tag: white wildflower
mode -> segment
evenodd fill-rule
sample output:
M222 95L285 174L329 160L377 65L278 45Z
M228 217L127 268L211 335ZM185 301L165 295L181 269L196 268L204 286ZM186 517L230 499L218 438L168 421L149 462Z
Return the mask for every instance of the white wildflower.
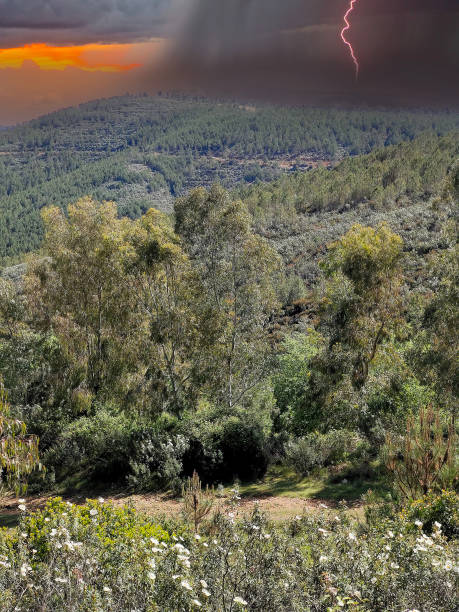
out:
M191 603L197 607L201 607L202 605L200 601L196 599L193 599Z
M18 507L20 511L25 512L26 510L26 506L23 504L19 504Z
M211 594L208 589L204 588L202 590L202 594L207 598L211 596Z
M173 575L172 578L174 581L178 579L179 578L181 578L181 575Z
M91 516L96 516L98 514L98 510L96 508L92 508L89 513L90 513Z
M187 580L182 580L181 583L182 588L183 588L188 591L192 591L193 589L192 587Z
M150 580L154 581L156 578L156 574L153 572L148 572L148 574L147 575Z
M57 577L56 579L55 577L55 582L62 583L67 583L67 580L64 578Z
M28 536L29 535L25 532L21 532L21 537L24 539L26 539Z
M337 604L339 607L343 607L345 606L345 602L340 598L338 596L337 600Z
M356 533L350 532L348 535L348 539L352 541L356 541L357 539L356 535L354 534Z
M390 566L392 569L397 570L401 567L400 566L394 562L392 562Z
M32 568L26 564L23 564L20 569L21 576L25 577L27 574Z
M417 527L421 528L423 527L423 523L418 519L414 521L414 523Z
M204 580L200 580L200 583L203 588L208 588L208 585L206 581Z
M49 517L45 517L44 521L46 522L50 522L50 518Z
M245 601L242 597L238 596L236 596L233 601L238 604L242 606L247 606L247 601Z
M105 501L106 500L102 497L99 497L98 499L99 503L103 504Z
M201 538L202 537L198 534L195 534L194 537L196 540L200 540Z
M155 538L151 537L153 538L150 538L150 542L154 545L157 546L159 545L159 541Z
M321 555L319 559L319 562L322 563L326 562L328 559L328 557L324 555Z
M319 505L321 508L328 509L328 506L326 504L322 503L319 504Z
M390 530L389 530L387 535L391 538L394 538L394 533Z
M26 500L23 498L19 498L18 501L18 503L23 504L24 504Z
M112 592L112 589L110 587L106 586L104 586L103 589L104 592L108 593Z
M444 570L448 571L452 570L453 566L451 560L447 560L445 563L444 568Z

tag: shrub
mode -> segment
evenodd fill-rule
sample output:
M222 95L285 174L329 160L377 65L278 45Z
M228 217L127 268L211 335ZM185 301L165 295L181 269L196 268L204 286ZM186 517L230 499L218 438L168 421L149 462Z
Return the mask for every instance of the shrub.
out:
M410 521L418 520L422 522L424 531L428 533L433 533L435 523L441 524L441 529L445 536L449 538L459 538L459 495L453 491L443 491L439 494L431 493L419 499L411 501L402 512L403 516Z
M122 482L129 471L129 461L133 424L124 414L113 414L107 409L101 409L93 416L80 418L73 422L64 429L56 441L43 457L43 461L47 468L56 472L57 479L61 481L66 479L71 482L77 476L81 480L98 483L112 484Z
M452 488L459 479L459 471L458 438L456 430L454 417L450 416L446 419L437 411L430 407L426 409L422 408L416 418L411 415L407 418L406 432L404 436L388 434L386 438L386 443L381 452L386 469L390 474L397 488L405 498L411 499L420 494L425 495L434 490L438 491L444 488Z
M286 462L298 473L304 476L310 473L313 469L336 464L351 458L358 458L364 456L367 450L367 443L360 437L358 433L346 430L332 430L325 434L313 433L289 442L286 446Z
M209 612L232 611L301 612L305 610L358 610L362 612L413 610L428 610L432 612L456 612L457 597L454 573L457 569L458 543L445 538L438 530L430 537L409 521L398 518L365 530L341 510L297 517L282 527L273 525L255 508L253 513L235 521L233 512L217 512L207 534L168 534L159 526L128 509L116 509L105 503L89 501L81 508L53 499L43 511L22 518L19 530L11 533L0 532L0 608L2 612L19 609L35 612L46 610L82 612L139 610L149 612L161 610L191 612L199 608Z
M237 478L243 481L247 481L262 477L266 472L269 462L268 446L269 442L269 430L261 414L258 418L250 411L236 410L234 414L229 415L216 409L211 409L183 423L182 427L190 432L190 446L184 457L184 468L185 474L190 477L195 469L205 483L230 482Z
M181 478L183 470L183 458L189 447L189 441L182 435L177 435L159 431L145 431L140 433L133 446L133 456L129 463L131 473L127 477L128 484L135 489L146 490L157 490L169 487L178 492L181 486Z

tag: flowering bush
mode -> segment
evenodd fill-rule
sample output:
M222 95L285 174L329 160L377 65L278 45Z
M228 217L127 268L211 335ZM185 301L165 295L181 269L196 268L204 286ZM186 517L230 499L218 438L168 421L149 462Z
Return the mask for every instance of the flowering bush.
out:
M0 610L55 611L178 611L191 612L197 609L218 612L238 612L244 610L283 611L287 612L353 610L362 612L416 610L435 612L457 611L457 541L445 539L439 524L430 536L423 532L422 526L399 516L376 527L365 527L351 521L344 511L332 512L324 508L320 515L300 516L281 526L273 526L256 508L250 516L237 519L231 510L217 514L205 533L193 535L184 528L175 533L169 533L129 509L116 509L102 501L90 501L79 507L53 499L43 511L28 516L25 509L17 532L0 535Z
M408 521L420 520L423 524L424 531L431 534L434 529L435 524L438 523L442 525L442 530L446 537L451 538L459 538L459 495L453 491L443 491L439 494L431 493L417 500L411 501L403 512Z

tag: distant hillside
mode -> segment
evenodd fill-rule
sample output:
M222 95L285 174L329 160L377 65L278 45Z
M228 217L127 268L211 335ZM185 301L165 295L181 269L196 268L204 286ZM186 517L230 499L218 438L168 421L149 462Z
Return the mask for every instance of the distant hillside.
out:
M121 214L136 217L152 206L168 212L172 210L174 197L198 185L208 186L216 180L229 188L261 181L271 181L283 174L320 167L331 168L348 155L366 154L376 148L412 140L424 131L440 136L459 127L459 116L448 113L326 110L309 108L257 107L181 97L159 96L126 96L91 103L54 113L0 133L0 259L38 248L42 234L39 211L44 205L55 204L62 207L86 194L117 202Z
M422 282L426 263L425 255L445 246L445 237L442 232L448 219L457 216L459 200L459 131L443 137L424 135L412 142L378 150L368 155L345 159L330 171L323 169L283 176L274 182L241 187L239 193L253 215L256 229L271 242L282 256L291 271L312 283L318 272L317 262L324 256L328 244L343 235L355 223L372 226L385 222L403 238L411 280L417 283Z

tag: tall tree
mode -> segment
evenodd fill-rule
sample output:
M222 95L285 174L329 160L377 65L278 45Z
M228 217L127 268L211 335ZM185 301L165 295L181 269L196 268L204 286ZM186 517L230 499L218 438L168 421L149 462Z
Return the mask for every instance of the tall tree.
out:
M32 265L26 286L29 300L36 322L56 333L75 366L81 373L81 385L91 394L97 395L110 387L121 387L123 379L122 372L130 369L136 353L131 341L136 334L136 328L132 297L124 280L125 236L129 221L118 219L116 205L109 202L99 204L88 197L68 207L68 218L61 209L55 207L45 208L42 214L45 227L45 239L44 248L48 257L39 259Z
M196 380L199 376L204 346L211 341L209 325L213 318L197 306L202 299L202 293L188 258L182 249L180 239L174 232L166 216L154 209L150 210L133 225L128 235L131 252L126 261L126 277L136 301L140 323L145 327L139 349L143 351L143 358L146 368L144 379L150 397L156 395L157 404L176 413L193 404L196 391Z
M391 333L398 318L400 307L400 299L402 239L391 231L385 223L375 229L357 224L352 227L347 234L329 246L329 253L322 266L326 278L323 302L326 324L330 333L329 350L333 351L338 346L346 352L350 360L352 371L352 384L357 390L362 388L368 377L369 367L384 339Z
M212 373L212 390L218 400L229 407L234 407L260 381L269 365L270 346L268 336L269 320L277 306L274 279L280 268L280 261L277 255L264 239L254 234L251 228L251 218L242 201L234 201L225 190L215 185L210 191L199 189L192 192L188 198L180 199L175 203L176 230L183 238L206 293L206 299L212 306L217 338L209 353L209 369Z

